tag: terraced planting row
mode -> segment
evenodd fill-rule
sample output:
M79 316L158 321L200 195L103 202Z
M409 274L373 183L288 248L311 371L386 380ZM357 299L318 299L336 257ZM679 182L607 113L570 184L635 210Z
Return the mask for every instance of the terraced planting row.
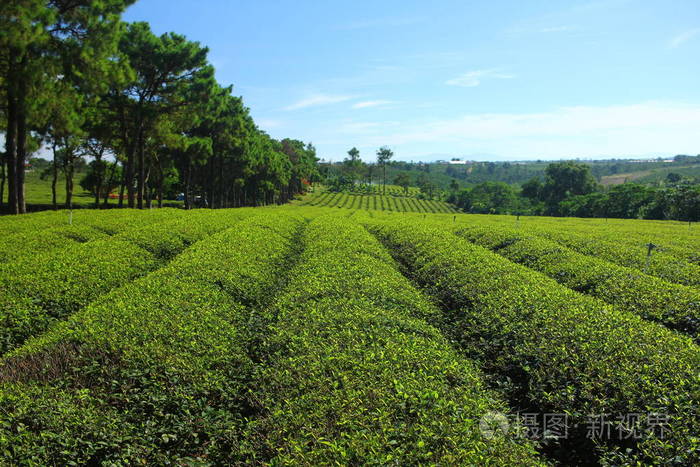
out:
M234 221L252 210L242 210L218 214L211 211L199 211L184 218L178 216L139 228L127 229L121 233L104 239L75 244L47 251L36 251L16 261L0 265L0 351L4 352L15 347L48 327L51 323L79 310L109 291L160 267L193 243L213 233L229 226Z
M124 465L149 464L236 463L236 459L255 458L255 441L240 437L247 418L258 411L254 386L250 386L259 354L257 343L266 330L255 325L260 309L282 282L301 221L286 215L256 216L197 243L165 267L109 293L43 335L11 353L0 365L0 417L1 421L0 454L6 464L29 462L46 465L106 463Z
M542 236L585 255L597 257L622 266L634 268L667 281L694 287L700 287L700 265L692 263L662 251L652 251L650 255L646 244L631 245L625 242L597 239L582 233L564 232L553 229L536 229L532 231Z
M46 253L94 240L104 239L116 234L166 220L173 220L184 216L186 211L166 208L151 211L117 210L112 212L104 211L93 211L93 216L76 216L73 223L69 224L68 218L69 214L65 212L52 213L47 216L37 216L37 221L33 222L31 216L18 219L28 219L22 223L16 225L22 228L9 230L0 237L0 264L13 261L32 256L38 251Z
M442 201L430 200L424 200L414 197L410 197L395 195L358 195L341 192L323 192L313 195L299 205L303 206L327 207L353 209L376 210L396 212L441 213L451 213L456 212L455 208L451 205Z
M459 356L439 332L425 322L438 319L438 311L396 270L392 258L361 226L351 221L330 217L313 220L302 239L304 251L291 276L287 290L278 298L269 312L274 321L265 337L266 360L256 385L264 416L252 424L249 439L263 440L263 451L271 454L264 462L296 465L361 464L526 465L539 465L532 444L525 440L503 435L486 441L480 432L479 421L489 411L507 411L493 392L486 390L476 365Z
M600 242L622 243L628 247L644 249L647 244L651 243L655 245L654 252L677 257L678 259L700 265L700 228L689 229L687 224L672 222L650 221L640 221L636 224L632 224L628 221L616 220L592 222L580 219L528 218L523 223L524 227L535 230L552 231L569 234L584 235L590 239Z
M465 215L459 214L454 222L453 216L437 216L445 222L468 225L491 226L513 228L554 241L581 254L598 258L617 265L632 268L665 281L700 288L700 264L694 261L698 251L694 246L698 241L695 232L688 232L687 228L675 223L670 227L666 225L657 230L658 222L640 221L637 234L628 233L629 226L619 231L614 224L609 227L607 233L603 234L606 223L599 219L542 218L532 217L517 219L513 216ZM649 242L655 246L649 254ZM677 229L675 234L669 233Z
M358 464L433 465L543 465L550 464L695 465L700 463L700 348L697 344L700 291L569 248L539 233L557 226L530 228L509 218L400 211L402 197L377 197L381 211L362 206L369 197L325 193L326 207L275 207L226 210L142 214L130 225L127 213L115 212L121 219L63 228L38 215L36 236L48 230L59 237L74 228L77 239L44 252L30 249L0 265L0 311L3 355L0 359L0 465L136 464L213 465L354 465ZM677 245L691 244L679 235Z
M449 324L446 329L465 352L482 362L484 371L495 376L515 407L525 412L566 414L568 432L553 455L568 462L583 462L594 454L611 463L675 463L690 465L700 461L697 438L700 427L697 406L700 395L700 348L689 339L631 313L618 310L600 301L579 294L538 273L509 261L444 230L444 223L430 224L367 221L370 227L404 266L406 273L441 303ZM620 437L602 438L589 437L586 429L590 415L611 415L611 429L621 433ZM615 417L631 413L647 414L628 426L625 420L615 421ZM661 413L668 422L663 432L655 431L652 422ZM641 429L644 436L634 436Z
M568 288L596 297L623 310L638 314L648 320L657 321L672 329L688 334L696 340L700 337L700 291L694 288L672 283L644 274L639 271L578 253L549 240L515 229L475 226L467 228L456 226L456 233L476 244L489 249L510 260L545 274Z

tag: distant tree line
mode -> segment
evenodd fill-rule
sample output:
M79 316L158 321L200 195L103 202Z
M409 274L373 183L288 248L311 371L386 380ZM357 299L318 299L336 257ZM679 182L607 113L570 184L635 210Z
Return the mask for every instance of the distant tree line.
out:
M217 84L207 48L176 33L154 34L147 23L123 23L120 15L134 0L6 0L0 11L0 131L5 136L5 148L0 165L0 206L12 213L26 213L24 182L27 162L32 154L42 148L50 150L54 207L59 172L65 178L66 206L71 206L76 164L85 159L90 161L88 173L82 184L95 194L95 205L104 204L111 191L119 190L119 206L142 208L162 203L164 197L182 191L186 208L193 207L195 197L204 200L209 207L223 207L281 203L304 191L304 186L318 178L314 146L292 139L275 140L257 127L240 97L232 95L232 88Z
M420 189L419 198L432 199L444 197L445 191L440 186L430 175L430 164L415 164L402 161L391 161L395 153L385 146L376 150L376 161L367 163L360 158L360 151L354 147L347 152L348 156L338 163L320 161L319 168L321 178L330 190L338 192L343 191L357 193L371 192L374 184L379 185L382 193L386 191L385 187L388 182L402 187L405 195L408 195L409 187L414 186ZM416 166L420 169L417 173L413 170ZM453 179L452 183L457 183Z
M700 185L693 180L684 179L678 174L670 173L665 183L659 186L650 186L633 183L618 184L606 190L595 181L589 165L572 162L560 162L547 165L543 179L533 178L517 188L502 182L484 182L468 188L453 191L448 200L467 212L477 213L550 215L557 216L664 219L688 221L700 221Z

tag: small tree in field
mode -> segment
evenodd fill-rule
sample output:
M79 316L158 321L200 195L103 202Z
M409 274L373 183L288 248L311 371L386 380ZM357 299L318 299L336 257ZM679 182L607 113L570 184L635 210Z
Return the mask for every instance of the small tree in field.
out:
M385 146L380 148L377 152L377 163L382 166L383 174L383 188L382 193L385 194L386 180L386 164L395 154L387 147Z

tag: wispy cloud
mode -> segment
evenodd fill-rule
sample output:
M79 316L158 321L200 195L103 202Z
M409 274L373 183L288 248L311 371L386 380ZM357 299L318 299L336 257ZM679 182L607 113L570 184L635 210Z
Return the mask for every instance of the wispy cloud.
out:
M284 108L286 111L298 110L311 107L323 106L347 101L353 99L355 96L347 95L315 94L300 100Z
M374 100L372 101L366 101L358 102L352 105L352 109L360 109L372 107L384 106L389 105L395 102L388 100Z
M377 18L355 21L338 26L337 29L344 30L353 30L386 27L397 27L413 25L419 23L424 22L425 18L416 16L414 17Z
M453 86L468 87L475 87L481 84L481 80L490 78L497 79L507 79L514 78L514 75L510 74L502 73L494 69L489 69L487 70L476 70L467 72L455 78L446 81L445 84Z
M556 26L544 27L540 29L541 34L542 33L548 33L565 32L570 31L574 29L574 27L569 25L562 25L560 26Z
M338 129L341 133L356 134L366 134L370 133L378 135L392 128L400 127L400 122L396 121L379 121L377 122L350 122L342 124Z
M700 28L696 28L687 30L675 36L670 40L668 44L669 48L676 48L680 46L686 42L692 39L700 33Z
M689 152L696 144L696 130L700 124L700 105L694 105L670 102L648 102L633 105L564 107L541 113L512 113L470 114L451 119L414 122L401 126L401 132L392 133L383 132L366 141L370 145L387 144L409 148L421 144L426 145L446 144L457 150L476 150L502 154L512 157L583 157L613 155L618 156L656 153L663 154Z

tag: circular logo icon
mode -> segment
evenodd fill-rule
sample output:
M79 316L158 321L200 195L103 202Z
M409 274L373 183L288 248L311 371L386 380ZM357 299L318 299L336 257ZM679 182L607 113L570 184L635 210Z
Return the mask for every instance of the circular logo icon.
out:
M509 423L507 418L503 413L497 412L488 412L481 417L479 424L480 431L483 437L487 439L492 439L498 436L503 436L507 434L509 430Z

